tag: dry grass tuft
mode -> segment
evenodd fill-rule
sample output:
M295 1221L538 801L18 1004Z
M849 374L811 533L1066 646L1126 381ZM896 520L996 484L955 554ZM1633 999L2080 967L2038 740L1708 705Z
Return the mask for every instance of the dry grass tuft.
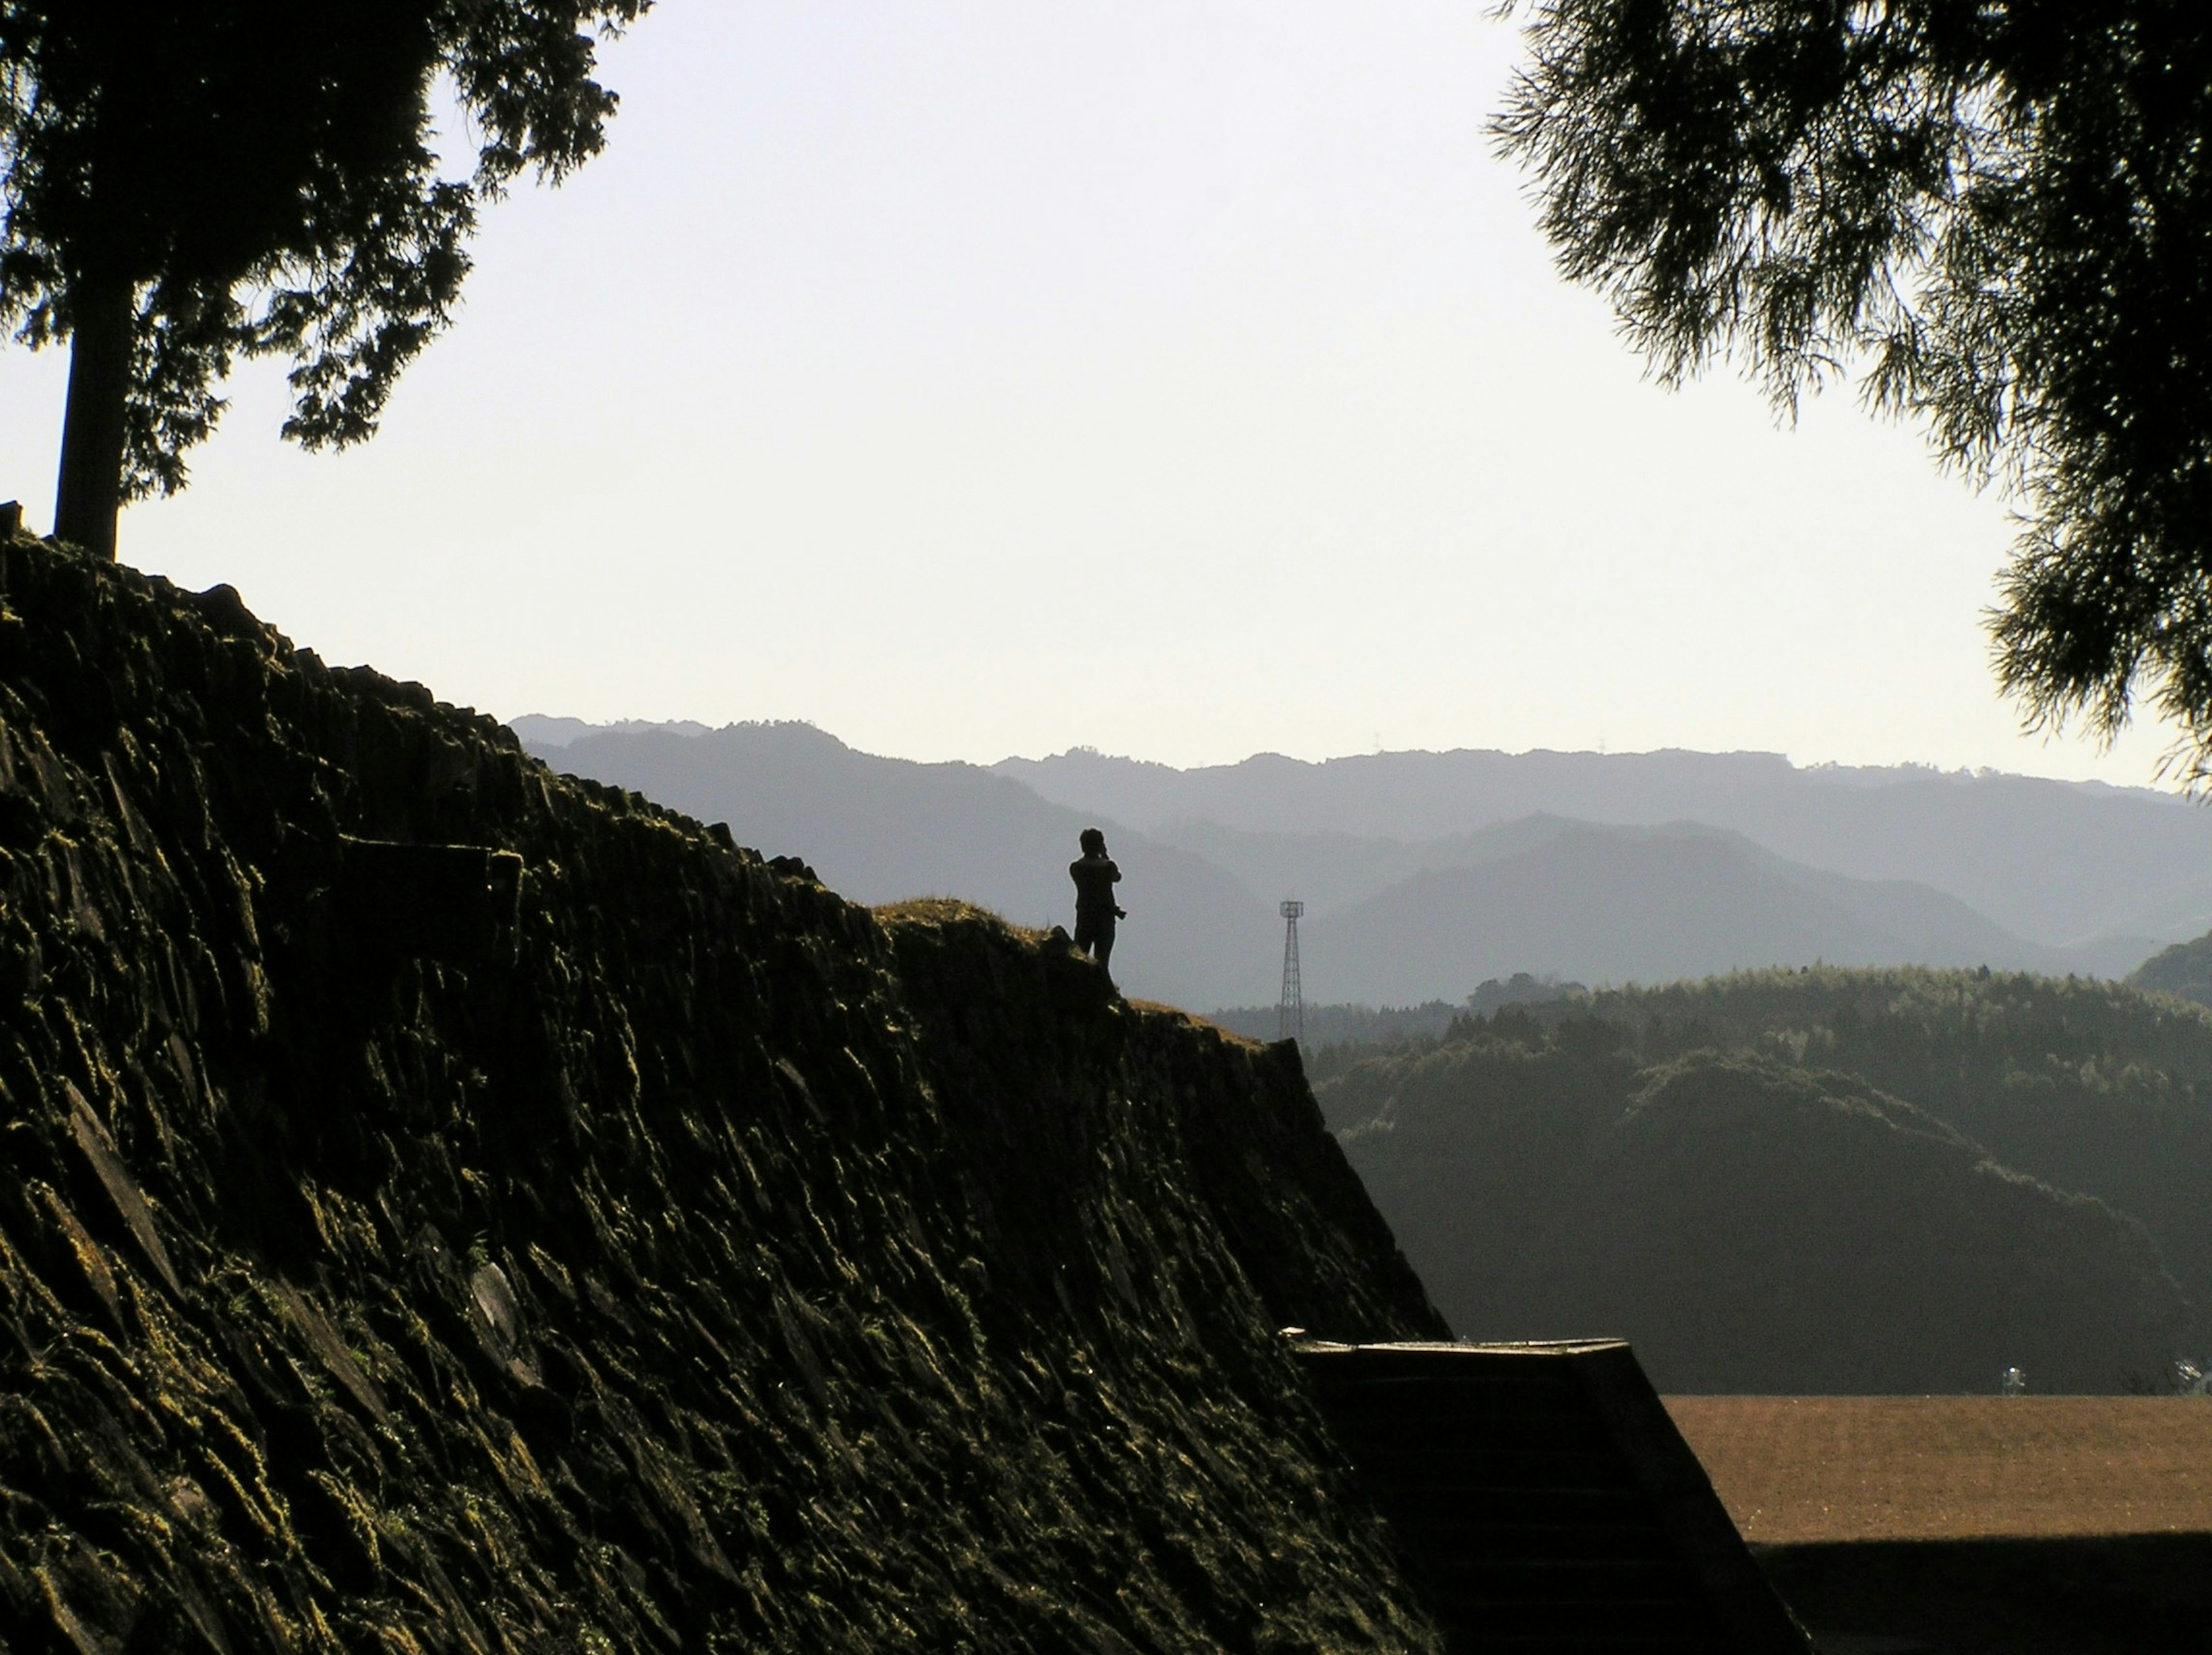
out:
M870 910L878 922L886 926L918 926L943 929L975 925L995 934L1019 939L1033 946L1042 944L1049 933L1013 923L994 911L957 897L924 896L878 905Z

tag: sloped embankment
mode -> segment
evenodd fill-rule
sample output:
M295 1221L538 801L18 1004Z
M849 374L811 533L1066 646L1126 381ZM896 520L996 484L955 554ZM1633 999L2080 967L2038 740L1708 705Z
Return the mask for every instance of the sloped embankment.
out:
M1300 1649L1431 1646L1370 1520L1334 1496L1340 1470L1274 1326L1364 1338L1433 1335L1442 1327L1323 1126L1291 1058L1119 1000L1069 951L949 905L874 916L640 799L550 776L496 725L363 671L332 671L258 624L226 588L198 596L21 541L0 553L0 1637L15 1650Z

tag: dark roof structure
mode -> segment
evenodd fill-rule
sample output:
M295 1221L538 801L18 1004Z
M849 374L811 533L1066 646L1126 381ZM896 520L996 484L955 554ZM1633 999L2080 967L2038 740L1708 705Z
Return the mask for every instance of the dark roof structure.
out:
M1444 1633L1449 1651L1698 1652L1702 1655L1810 1655L1810 1640L1760 1570L1625 1341L1506 1345L1297 1343L1296 1349L1324 1415L1370 1498L1389 1523L1405 1574Z

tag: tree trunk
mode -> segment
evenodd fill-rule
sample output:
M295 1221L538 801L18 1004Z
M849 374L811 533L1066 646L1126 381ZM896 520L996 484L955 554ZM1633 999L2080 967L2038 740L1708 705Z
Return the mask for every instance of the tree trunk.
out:
M126 406L132 358L134 288L128 277L80 279L71 290L71 356L55 510L53 537L111 560L116 557L118 515L121 502Z

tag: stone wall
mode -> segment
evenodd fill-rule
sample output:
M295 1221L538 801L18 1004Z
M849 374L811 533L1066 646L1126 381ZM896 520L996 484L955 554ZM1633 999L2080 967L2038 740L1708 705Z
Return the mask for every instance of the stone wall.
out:
M497 724L364 670L331 669L259 624L227 587L199 595L19 538L0 562L0 1640L15 1651L1304 1650L1434 1647L1273 1330L1286 1322L1346 1339L1436 1336L1443 1327L1322 1124L1294 1056L1121 998L1062 943L948 903L873 914L642 799L551 775Z

